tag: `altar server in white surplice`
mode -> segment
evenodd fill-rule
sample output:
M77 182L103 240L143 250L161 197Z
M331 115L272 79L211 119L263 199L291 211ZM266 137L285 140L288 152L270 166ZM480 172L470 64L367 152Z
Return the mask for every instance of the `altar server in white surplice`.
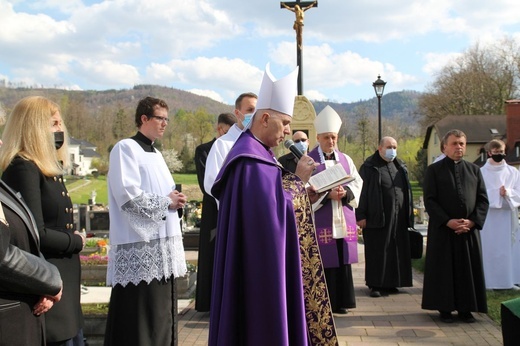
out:
M168 106L163 100L151 97L146 97L139 101L135 115L135 121L138 131L135 136L120 141L111 149L107 181L108 185L110 226L110 245L107 278L107 284L112 287L106 326L104 345L131 345L135 346L162 345L177 345L176 327L174 320L177 313L177 306L175 294L175 278L185 275L187 269L186 265L178 210L184 207L187 197L175 189L175 183L161 152L153 146L156 140L162 138L169 120L168 115Z
M485 146L489 158L481 170L486 185L489 202L489 210L481 233L484 270L487 289L520 289L516 284L520 284L520 238L518 214L518 208L520 204L520 172L515 168L507 164L505 160L505 145L503 141L494 139Z

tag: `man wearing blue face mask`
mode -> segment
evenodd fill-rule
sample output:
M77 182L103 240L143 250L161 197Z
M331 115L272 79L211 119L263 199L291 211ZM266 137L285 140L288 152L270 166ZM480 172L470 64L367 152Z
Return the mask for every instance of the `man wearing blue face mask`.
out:
M235 142L242 133L243 129L248 127L255 110L257 101L257 95L251 92L243 93L236 99L234 114L238 121L232 126L226 134L220 137L215 141L210 150L207 157L204 178L204 188L206 193L211 195L211 190L218 174L227 155L233 146Z
M294 144L303 154L307 154L308 150L309 141L306 133L302 131L295 131L292 137ZM298 163L298 159L292 152L288 152L290 153L281 156L278 160L283 167L289 171L293 173L296 171L297 161Z
M364 162L359 172L364 182L358 207L356 211L357 225L363 229L363 235L365 250L365 277L366 285L371 289L370 296L375 298L398 292L397 287L412 287L412 275L408 228L413 226L413 199L406 166L401 160L397 159L397 141L391 137L383 137L377 151Z

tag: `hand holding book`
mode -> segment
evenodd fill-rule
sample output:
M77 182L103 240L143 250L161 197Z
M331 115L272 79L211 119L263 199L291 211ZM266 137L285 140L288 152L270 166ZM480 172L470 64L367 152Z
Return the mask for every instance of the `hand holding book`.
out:
M310 185L314 186L316 193L319 193L330 190L340 185L343 185L352 181L355 180L355 177L348 175L345 170L341 164L337 164L332 167L324 170L321 172L311 177L308 182Z

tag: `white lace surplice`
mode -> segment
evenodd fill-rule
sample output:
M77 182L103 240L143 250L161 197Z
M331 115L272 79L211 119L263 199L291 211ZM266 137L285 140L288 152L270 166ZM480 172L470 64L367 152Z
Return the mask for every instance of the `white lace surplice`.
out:
M175 185L170 173L160 153L145 153L136 141L129 139L121 140L112 150L110 157L110 168L108 176L110 224L110 240L109 261L107 273L107 284L111 285L120 284L125 287L128 283L137 284L142 281L149 282L155 279L183 276L186 272L186 266L179 218L176 210L167 210L171 200L167 196Z

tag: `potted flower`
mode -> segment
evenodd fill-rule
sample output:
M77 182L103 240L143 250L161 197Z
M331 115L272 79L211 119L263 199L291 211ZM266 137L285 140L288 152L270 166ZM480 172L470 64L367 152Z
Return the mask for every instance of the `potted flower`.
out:
M82 271L81 280L84 285L105 285L108 260L107 252L108 242L104 239L99 239L97 240L93 239L89 241L91 247L96 247L96 252L85 254L80 254L80 260Z

